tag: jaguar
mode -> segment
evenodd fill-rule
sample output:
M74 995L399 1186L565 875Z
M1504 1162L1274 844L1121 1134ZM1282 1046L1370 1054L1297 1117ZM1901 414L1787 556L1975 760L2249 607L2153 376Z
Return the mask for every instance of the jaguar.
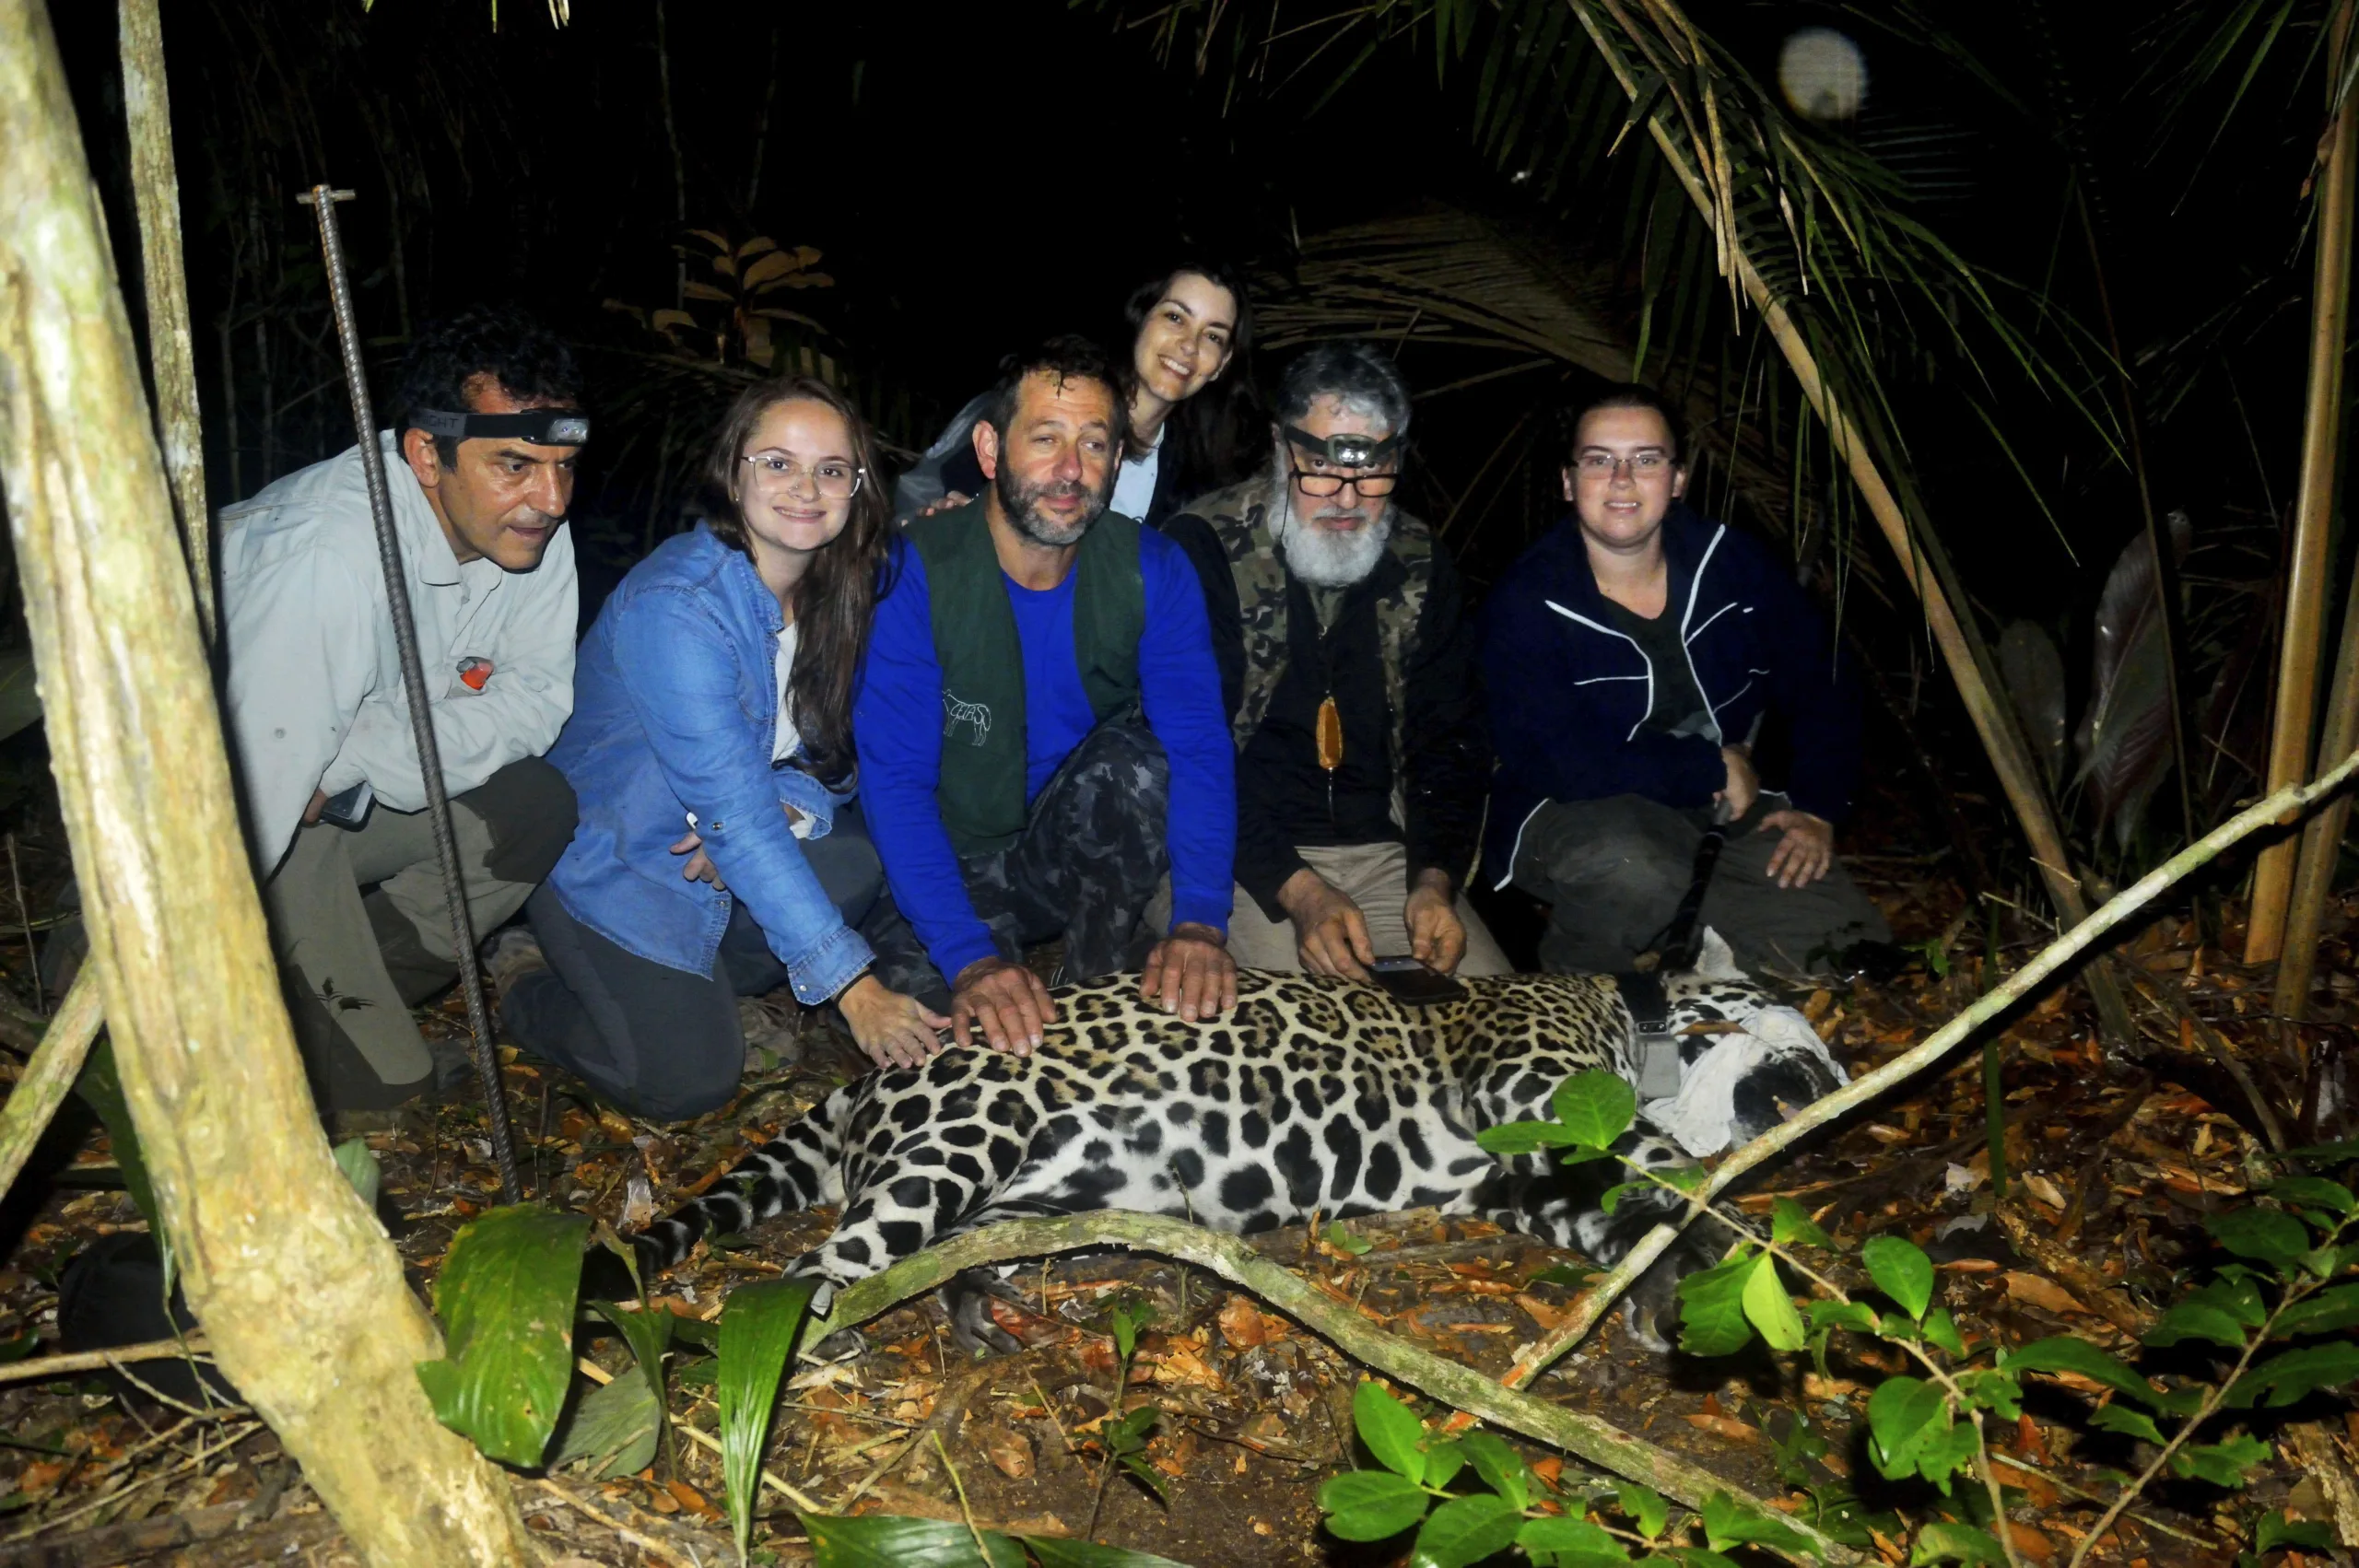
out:
M1352 980L1303 975L1240 973L1235 1010L1192 1024L1144 1003L1131 976L1059 987L1060 1019L1029 1058L954 1046L921 1066L876 1071L848 1084L739 1164L719 1185L632 1238L648 1272L676 1265L702 1237L739 1231L783 1211L840 1204L838 1228L786 1272L821 1280L821 1299L934 1243L1001 1220L1115 1209L1185 1218L1217 1231L1249 1234L1292 1223L1422 1207L1480 1217L1611 1266L1684 1200L1651 1186L1603 1202L1627 1175L1612 1160L1565 1166L1540 1153L1495 1158L1474 1141L1482 1129L1549 1116L1553 1092L1571 1074L1601 1069L1640 1082L1642 1036L1674 1042L1677 1092L1647 1099L1615 1151L1637 1164L1661 1170L1749 1140L1846 1081L1809 1023L1743 976L1709 932L1691 971L1650 977L1519 975L1465 979L1463 1000L1418 1008ZM1727 1237L1687 1231L1628 1297L1631 1330L1653 1348L1680 1277L1716 1261ZM977 1277L946 1293L960 1342L1011 1348L988 1311L996 1282Z

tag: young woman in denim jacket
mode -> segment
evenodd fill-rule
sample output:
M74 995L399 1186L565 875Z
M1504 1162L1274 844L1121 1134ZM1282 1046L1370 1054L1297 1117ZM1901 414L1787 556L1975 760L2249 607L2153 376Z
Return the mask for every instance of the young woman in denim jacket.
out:
M578 794L580 824L558 866L527 905L533 935L507 934L493 958L505 1021L518 1042L578 1073L630 1112L658 1119L682 1119L719 1106L735 1092L746 1053L735 1000L788 984L805 1006L835 1001L862 1047L879 1064L916 1064L940 1048L933 1031L947 1023L868 974L873 954L855 928L881 890L881 865L851 802L857 780L849 723L853 681L894 541L868 427L839 392L816 380L794 378L750 388L734 406L708 464L708 519L643 559L616 590L580 649L573 716L549 756Z

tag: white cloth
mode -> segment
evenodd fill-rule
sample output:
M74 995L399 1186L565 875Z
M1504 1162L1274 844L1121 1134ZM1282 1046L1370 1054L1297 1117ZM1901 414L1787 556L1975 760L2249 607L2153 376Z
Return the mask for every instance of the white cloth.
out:
M801 745L801 736L793 715L791 693L791 676L799 638L798 625L790 622L778 635L775 658L775 680L779 699L779 710L772 758L774 766L791 757Z
M315 788L333 796L366 779L381 803L396 811L421 811L427 803L358 446L283 478L218 516L219 556L228 670L225 707L241 766L256 858L265 875L287 851ZM488 558L460 565L428 500L400 455L393 432L379 437L447 790L454 796L479 786L508 763L547 752L570 713L579 601L569 530L558 528L535 570L511 575ZM492 671L478 692L462 679L462 663L487 660Z
M1116 486L1109 505L1109 510L1135 520L1144 520L1154 498L1159 473L1160 442L1165 432L1158 430L1156 445L1141 457L1124 457L1121 464Z
M1645 1118L1681 1145L1690 1155L1700 1158L1722 1152L1731 1142L1735 1089L1754 1069L1764 1063L1801 1054L1815 1057L1837 1083L1848 1082L1848 1076L1804 1016L1790 1007L1773 1006L1759 1009L1739 1020L1743 1029L1718 1035L1709 1049L1684 1069L1677 1097L1649 1101L1645 1106Z

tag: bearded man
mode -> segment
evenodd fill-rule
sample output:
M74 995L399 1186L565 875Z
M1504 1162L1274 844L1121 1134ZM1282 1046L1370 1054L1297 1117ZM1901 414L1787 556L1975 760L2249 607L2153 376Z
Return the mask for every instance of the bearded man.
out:
M1504 974L1510 966L1461 892L1478 848L1490 761L1461 586L1449 556L1426 525L1393 504L1411 417L1410 395L1391 360L1370 345L1353 343L1315 346L1291 364L1280 384L1271 465L1265 475L1203 498L1166 523L1202 579L1238 757L1238 830L1229 950L1244 966L1365 977L1378 958L1415 957L1440 973Z
M1023 962L1024 944L1062 937L1066 979L1143 967L1142 995L1192 1022L1236 1003L1235 965L1225 948L1235 829L1234 772L1202 594L1185 556L1166 538L1108 509L1128 427L1118 371L1094 343L1069 335L1007 360L972 438L988 487L981 500L910 521L874 620L853 716L864 810L892 897L866 930L886 985L938 1001L961 1045L978 1031L992 1047L1027 1054L1057 1012L1041 981ZM1177 917L1157 942L1140 917L1168 871Z

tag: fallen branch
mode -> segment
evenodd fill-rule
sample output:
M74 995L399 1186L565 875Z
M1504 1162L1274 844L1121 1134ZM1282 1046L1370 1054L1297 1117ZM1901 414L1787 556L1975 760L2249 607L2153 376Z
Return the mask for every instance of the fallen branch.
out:
M2017 1253L2095 1313L2132 1338L2141 1337L2156 1322L2156 1315L2143 1307L2100 1272L2082 1262L2070 1248L2038 1232L2026 1213L2013 1202L2002 1200L1995 1207L1995 1217Z
M934 1246L838 1293L828 1316L810 1321L801 1342L815 1346L838 1328L866 1321L978 1266L1092 1247L1111 1246L1154 1253L1203 1269L1256 1295L1330 1341L1344 1353L1406 1387L1653 1489L1691 1508L1719 1492L1757 1510L1766 1506L1741 1487L1598 1418L1506 1389L1475 1370L1446 1360L1377 1328L1320 1286L1256 1255L1244 1240L1179 1221L1124 1211L1100 1211L1050 1219L1026 1219L991 1225ZM1779 1515L1829 1563L1859 1562L1859 1554L1789 1516Z
M0 1365L0 1382L41 1381L82 1373L119 1369L123 1363L164 1359L193 1359L207 1351L206 1341L199 1335L179 1340L167 1339L80 1352L64 1353Z
M85 964L53 1018L46 1021L36 1046L5 1106L0 1106L0 1194L7 1191L75 1082L92 1043L103 1023L103 1001L95 966Z
M2118 894L1919 1045L1814 1104L1726 1157L1677 1221L1659 1223L1615 1266L1574 1304L1564 1322L1501 1380L1504 1387L1520 1388L1580 1341L1628 1288L1713 1199L1743 1176L1820 1128L1931 1069L1991 1019L2009 1010L2177 883L2242 839L2267 827L2291 825L2306 810L2343 788L2359 770L2359 751L2309 784L2281 790L2242 812Z

